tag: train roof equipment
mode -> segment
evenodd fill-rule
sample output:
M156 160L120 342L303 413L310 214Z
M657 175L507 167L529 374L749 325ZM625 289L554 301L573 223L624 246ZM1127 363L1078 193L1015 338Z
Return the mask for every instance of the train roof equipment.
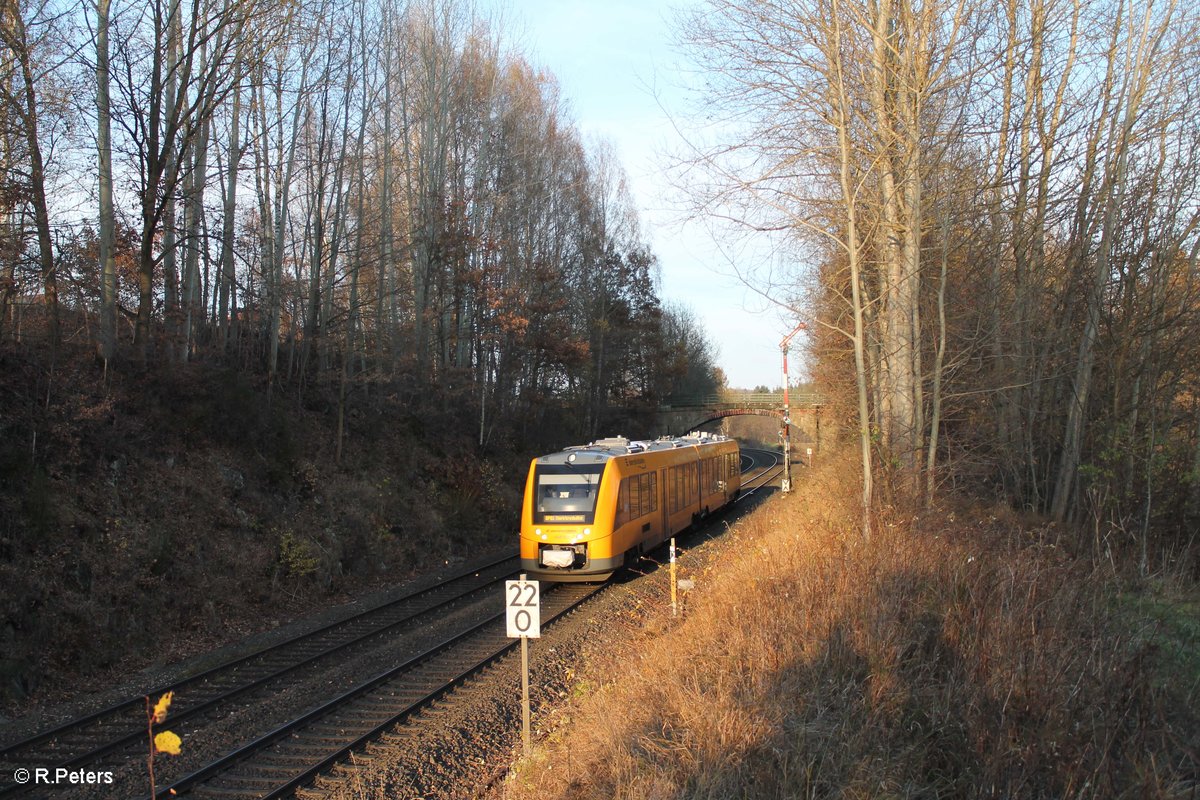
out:
M692 432L681 436L664 436L652 441L648 440L631 440L621 436L599 439L584 445L567 446L561 451L537 458L537 463L548 464L589 464L602 463L616 457L651 451L680 448L727 441L731 437L705 432Z

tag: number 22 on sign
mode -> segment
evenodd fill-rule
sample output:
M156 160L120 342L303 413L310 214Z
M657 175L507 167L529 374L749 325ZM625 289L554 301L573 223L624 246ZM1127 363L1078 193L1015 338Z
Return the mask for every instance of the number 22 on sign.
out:
M540 638L540 587L537 581L518 580L505 582L505 600L507 636L511 638L525 637Z

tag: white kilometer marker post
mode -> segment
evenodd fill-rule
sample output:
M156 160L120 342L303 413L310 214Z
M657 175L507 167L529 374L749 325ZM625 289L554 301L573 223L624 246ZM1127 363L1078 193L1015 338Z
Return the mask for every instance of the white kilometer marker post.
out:
M540 638L540 589L539 582L526 580L526 574L522 573L518 581L505 581L505 602L507 634L509 638L521 638L523 743L525 757L531 754L528 652L528 638Z

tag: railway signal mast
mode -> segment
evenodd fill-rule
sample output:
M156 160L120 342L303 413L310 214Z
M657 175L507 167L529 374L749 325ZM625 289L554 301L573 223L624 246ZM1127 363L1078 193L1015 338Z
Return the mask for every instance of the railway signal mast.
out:
M800 330L807 330L806 323L800 322L781 342L783 373L783 426L782 433L784 457L784 473L781 486L782 493L789 493L791 489L791 471L790 416L788 366L787 359L790 341Z

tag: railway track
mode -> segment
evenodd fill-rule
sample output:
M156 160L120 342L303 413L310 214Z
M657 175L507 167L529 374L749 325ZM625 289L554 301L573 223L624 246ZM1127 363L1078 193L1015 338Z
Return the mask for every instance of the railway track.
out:
M177 682L148 689L144 694L155 698L171 690L177 694L171 712L171 725L216 718L250 694L325 667L335 658L341 658L445 615L449 610L495 594L500 583L516 574L520 562L515 555L496 559L357 614L208 669ZM144 696L139 695L49 729L0 749L0 798L28 794L31 787L16 784L12 777L18 769L77 769L95 764L106 757L124 755L144 748L146 732Z
M384 673L373 678L159 791L157 797L279 798L288 796L368 742L374 739L474 675L519 643L506 637L503 610ZM603 585L566 584L547 587L542 596L543 629L602 590Z
M782 454L771 451L751 449L742 449L743 470L741 490L734 502L739 502L751 496L768 486L783 473Z
M236 749L163 787L157 797L287 797L347 758L349 754L425 708L499 658L518 642L506 638L502 614L487 610L400 663L326 699ZM225 663L178 682L145 691L152 699L168 691L177 692L169 722L174 727L190 720L193 728L224 715L229 707L252 699L257 691L279 691L328 666L333 660L446 616L450 609L488 602L500 596L499 585L519 571L516 556L492 561L348 618ZM82 768L108 757L129 758L144 750L146 731L144 696L139 695L0 749L0 797L21 796L31 788L11 783L16 767ZM767 450L744 455L742 489L735 503L747 499L776 479L782 471L781 456ZM605 585L569 584L548 587L543 593L543 625L548 625L601 591Z

